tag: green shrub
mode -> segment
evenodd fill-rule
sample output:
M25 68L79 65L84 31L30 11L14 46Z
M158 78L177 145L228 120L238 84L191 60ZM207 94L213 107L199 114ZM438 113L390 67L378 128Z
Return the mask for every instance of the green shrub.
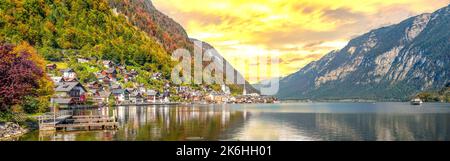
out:
M24 111L25 112L29 114L32 114L38 112L39 108L39 104L40 104L38 100L35 98L30 96L26 96L28 97L25 97L22 107Z
M25 113L30 114L32 114L46 112L48 111L50 102L49 101L50 98L48 97L38 97L26 96L22 104L22 109Z

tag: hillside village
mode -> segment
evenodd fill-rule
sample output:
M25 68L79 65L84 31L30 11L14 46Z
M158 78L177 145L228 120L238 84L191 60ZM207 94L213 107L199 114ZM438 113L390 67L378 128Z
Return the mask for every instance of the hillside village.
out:
M213 104L236 103L274 103L277 98L262 96L256 93L246 94L245 89L243 95L233 97L228 86L222 84L220 92L207 86L203 86L199 89L195 89L189 86L183 86L173 85L158 72L151 74L151 77L143 79L150 79L163 82L162 87L158 87L152 88L136 81L138 77L143 77L139 72L124 65L116 65L113 61L105 60L93 60L82 58L77 58L77 64L100 64L102 69L94 72L95 78L93 81L82 83L79 79L77 72L71 68L59 69L57 64L53 63L45 65L47 72L54 84L55 93L51 99L51 106L56 106L62 108L89 107L124 105L149 105L190 103L195 104Z

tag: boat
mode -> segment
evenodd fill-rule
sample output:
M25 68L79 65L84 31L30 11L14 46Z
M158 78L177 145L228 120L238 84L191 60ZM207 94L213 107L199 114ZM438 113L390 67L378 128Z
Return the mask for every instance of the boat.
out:
M423 102L420 98L416 98L416 99L411 100L411 104L414 105L422 105L423 103Z

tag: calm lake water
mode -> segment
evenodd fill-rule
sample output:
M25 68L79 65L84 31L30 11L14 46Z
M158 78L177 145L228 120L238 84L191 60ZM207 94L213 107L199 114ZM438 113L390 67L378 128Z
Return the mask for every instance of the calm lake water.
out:
M249 105L165 106L131 107L106 108L86 111L77 111L77 113L90 114L101 114L113 116L117 116L120 124L119 129L114 131L62 132L56 133L35 131L24 136L19 140L30 141L152 141L219 140L264 141L378 141L393 141L428 140L439 141L443 140L450 141L450 104L431 103L420 106L413 106L408 103L294 103L292 104Z

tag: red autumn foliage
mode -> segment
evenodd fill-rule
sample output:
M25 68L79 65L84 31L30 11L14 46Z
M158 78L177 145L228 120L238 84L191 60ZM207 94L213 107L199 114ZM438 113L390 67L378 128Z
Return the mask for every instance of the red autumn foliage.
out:
M4 111L9 109L13 105L18 104L22 101L25 96L36 96L36 92L32 92L39 87L39 79L43 77L44 73L42 69L34 62L30 58L31 54L25 51L20 52L17 54L13 52L15 46L10 44L0 44L0 110Z

